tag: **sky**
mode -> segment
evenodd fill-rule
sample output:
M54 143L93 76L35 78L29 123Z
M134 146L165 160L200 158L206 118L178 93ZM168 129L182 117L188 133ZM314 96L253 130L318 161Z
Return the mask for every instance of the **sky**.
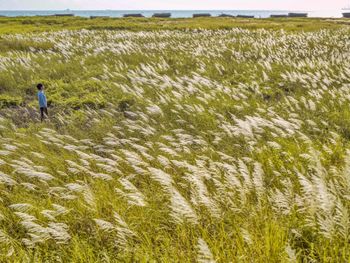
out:
M103 10L107 9L120 10L189 10L193 9L202 10L261 10L336 10L350 5L350 0L0 0L0 10L60 10L65 9L80 10Z

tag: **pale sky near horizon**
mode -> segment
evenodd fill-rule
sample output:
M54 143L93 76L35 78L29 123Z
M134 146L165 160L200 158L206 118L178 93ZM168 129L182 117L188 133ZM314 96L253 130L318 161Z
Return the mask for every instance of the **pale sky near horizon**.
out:
M167 0L82 0L0 0L0 10L59 10L63 9L100 10L108 9L119 10L157 10L184 10L188 9L207 10L242 10L246 9L265 10L335 10L350 5L350 0Z

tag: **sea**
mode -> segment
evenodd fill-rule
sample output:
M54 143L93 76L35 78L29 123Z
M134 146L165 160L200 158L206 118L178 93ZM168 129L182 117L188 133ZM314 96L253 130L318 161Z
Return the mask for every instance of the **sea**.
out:
M342 10L311 11L266 10L71 10L67 9L67 10L34 11L12 11L0 10L0 16L16 17L23 16L48 16L58 14L73 14L76 16L84 17L97 16L122 17L126 14L136 13L144 15L146 17L151 17L155 13L171 13L173 18L185 18L192 17L193 14L198 13L209 13L213 16L217 16L221 14L228 14L236 16L239 15L247 15L254 16L257 18L266 18L272 15L288 14L290 12L295 12L308 13L310 17L318 17L337 18L342 16Z

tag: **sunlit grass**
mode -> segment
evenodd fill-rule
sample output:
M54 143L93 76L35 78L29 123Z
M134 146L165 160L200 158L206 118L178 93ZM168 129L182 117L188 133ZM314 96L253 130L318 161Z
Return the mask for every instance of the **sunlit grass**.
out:
M209 19L197 20L165 20L163 24L151 19L135 20L94 20L95 25L87 19L20 18L2 20L1 30L0 47L0 261L10 262L346 262L350 260L349 246L350 170L350 112L349 29L330 20L254 20L250 21ZM50 118L43 123L39 122L35 86L39 82L44 83L49 101ZM200 26L201 30L173 30L177 28L195 28ZM109 30L117 27L134 30ZM172 30L157 30L163 27Z

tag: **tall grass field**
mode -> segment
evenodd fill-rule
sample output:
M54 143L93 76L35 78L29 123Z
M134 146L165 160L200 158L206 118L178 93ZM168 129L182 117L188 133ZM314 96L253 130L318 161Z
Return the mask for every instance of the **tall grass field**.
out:
M124 19L37 18L0 18L0 262L298 262L350 262L350 29L348 20L293 19ZM40 123L36 86L43 82L49 105L49 118Z

